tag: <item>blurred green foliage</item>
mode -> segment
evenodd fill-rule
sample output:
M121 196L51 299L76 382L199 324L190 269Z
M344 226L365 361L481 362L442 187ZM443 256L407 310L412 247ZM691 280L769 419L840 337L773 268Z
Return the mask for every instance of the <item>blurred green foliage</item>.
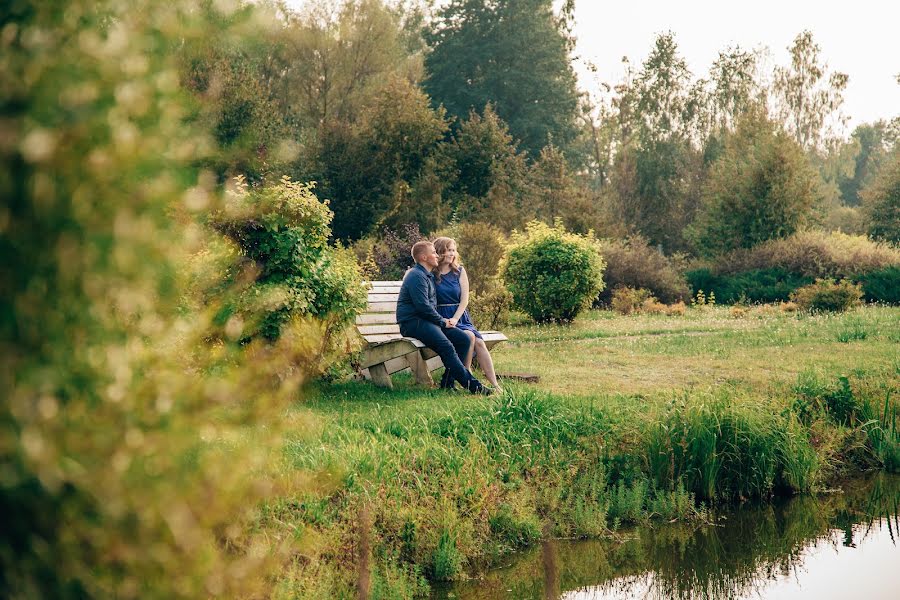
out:
M260 498L305 487L301 477L277 472L281 414L318 357L321 323L283 323L279 340L238 345L218 343L213 337L215 311L204 308L193 294L202 288L190 280L192 259L218 241L200 222L208 212L223 210L214 175L197 166L216 157L221 140L196 116L196 105L181 85L179 52L184 45L209 43L208 34L227 37L247 24L251 14L236 3L168 3L75 0L7 3L1 11L0 186L4 200L0 215L0 431L0 531L0 596L11 598L175 598L259 596L272 584L266 575L288 557L300 532L262 536L249 526ZM332 290L349 276L349 266L332 278ZM261 419L271 424L262 434L252 426ZM340 302L326 298L319 303L326 310ZM328 234L319 224L316 245Z

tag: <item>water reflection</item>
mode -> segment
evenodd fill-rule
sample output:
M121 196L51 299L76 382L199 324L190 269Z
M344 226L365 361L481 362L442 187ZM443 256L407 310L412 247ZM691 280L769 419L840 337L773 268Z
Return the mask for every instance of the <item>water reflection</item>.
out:
M436 591L435 597L468 600L491 600L501 598L588 600L631 598L654 599L825 598L900 598L900 476L881 476L844 485L844 492L817 498L804 497L778 503L742 508L717 518L716 525L656 525L623 533L619 539L579 542L547 541L539 548L515 558L509 565L486 573L483 579Z

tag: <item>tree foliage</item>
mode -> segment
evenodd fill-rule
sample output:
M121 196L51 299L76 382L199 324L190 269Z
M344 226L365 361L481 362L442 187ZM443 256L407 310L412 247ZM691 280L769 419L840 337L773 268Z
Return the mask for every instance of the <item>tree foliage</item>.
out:
M614 204L619 217L633 231L639 233L655 245L662 245L667 252L685 249L682 230L692 219L698 203L697 178L702 175L701 157L694 144L705 118L702 89L691 81L692 77L671 33L659 35L640 71L618 88L619 97L616 102L621 125L619 150L616 154L612 177L615 191Z
M817 149L830 135L829 127L835 126L828 121L833 118L840 122L839 110L843 102L843 94L849 80L848 75L838 72L828 73L827 65L821 63L820 46L814 41L812 33L808 30L800 33L789 48L792 64L788 67L776 67L774 74L773 91L778 103L777 110L780 118L789 134L806 150Z
M762 113L757 111L748 115L739 122L737 130L726 139L724 153L712 166L710 175L704 187L703 207L690 231L698 252L705 255L716 255L738 248L748 248L766 240L786 237L795 231L805 222L816 199L817 184L816 175L799 145L784 133Z
M863 202L862 207L867 220L868 232L872 237L895 243L900 242L900 150L895 150L875 179L862 193Z
M249 526L254 506L269 493L299 489L272 474L273 451L280 445L276 426L263 444L249 444L246 425L265 415L275 425L303 379L309 336L291 328L278 344L206 345L210 313L190 310L186 267L208 240L194 218L217 203L213 178L199 173L194 160L212 150L212 132L190 118L192 108L179 84L178 47L207 31L206 14L189 3L174 2L161 11L155 2L18 2L3 9L0 101L4 108L4 142L0 147L0 189L3 193L0 278L0 404L2 544L0 548L0 596L38 598L193 598L207 596L245 597L266 595L268 572L290 554L290 541L257 537Z
M406 80L392 77L371 97L360 119L355 123L332 121L323 126L321 148L318 157L322 195L329 199L335 214L334 236L343 239L357 239L384 224L394 227L413 220L426 230L432 229L449 216L441 200L448 179L441 142L448 128L443 111L431 109L427 96Z
M543 147L551 141L565 150L575 138L578 103L575 77L569 58L570 42L565 19L555 16L551 0L453 0L439 10L433 26L425 35L431 50L425 61L426 72L425 89L435 103L443 105L452 117L464 120L472 109L481 114L489 103L508 125L510 133L529 157L536 158Z

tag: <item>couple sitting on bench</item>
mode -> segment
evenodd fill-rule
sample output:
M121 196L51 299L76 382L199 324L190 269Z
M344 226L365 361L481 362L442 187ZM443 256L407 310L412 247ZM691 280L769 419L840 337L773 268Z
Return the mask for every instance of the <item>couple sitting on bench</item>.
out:
M483 385L464 365L460 357L467 357L472 350L473 340L464 330L457 327L455 319L443 317L438 311L436 286L432 272L438 268L440 260L433 243L421 240L412 246L412 257L416 264L404 277L399 294L396 312L396 316L402 336L416 338L439 355L446 369L440 387L452 389L457 381L464 389L477 394L490 394L494 390Z

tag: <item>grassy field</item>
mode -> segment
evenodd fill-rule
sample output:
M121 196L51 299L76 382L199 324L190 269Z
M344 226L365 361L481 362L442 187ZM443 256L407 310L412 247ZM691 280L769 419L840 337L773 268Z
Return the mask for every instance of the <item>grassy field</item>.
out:
M396 377L393 392L359 382L316 385L288 417L303 425L284 447L284 469L315 478L317 490L300 497L280 498L267 504L259 517L259 529L274 538L294 541L298 559L277 584L277 597L356 597L359 584L371 591L371 598L405 598L426 595L430 581L460 578L546 536L587 537L607 535L623 523L654 519L703 519L710 504L771 495L816 492L838 475L865 469L896 470L900 465L900 438L896 425L900 402L900 308L870 307L839 315L804 315L761 306L738 315L728 307L702 307L681 316L622 316L592 311L570 326L515 324L504 329L511 341L494 352L498 372L531 372L541 376L540 384L508 384L506 394L487 398L416 388L409 378Z
M621 316L609 311L593 311L570 326L544 325L520 325L509 330L510 343L494 352L498 372L532 371L542 377L541 388L560 394L592 395L609 393L642 394L682 388L706 388L723 384L769 386L777 382L795 382L799 373L810 370L844 374L892 369L900 365L900 311L890 308L870 308L845 314L812 316L801 313L783 313L771 306L752 308L741 317L734 317L729 307L706 307L687 311L686 316L676 317L657 315Z

